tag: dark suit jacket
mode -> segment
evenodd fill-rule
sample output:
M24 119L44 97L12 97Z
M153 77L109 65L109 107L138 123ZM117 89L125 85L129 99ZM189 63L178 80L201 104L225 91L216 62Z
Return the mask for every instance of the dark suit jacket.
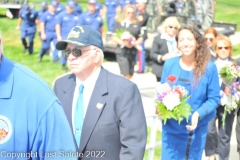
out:
M164 61L160 61L160 62L157 61L157 57L160 55L162 56L169 52L168 49L167 43L165 39L161 39L161 34L158 34L154 39L152 47L150 51L150 56L153 61L152 69L152 73L156 75L157 77L161 77Z
M85 153L82 160L89 159L93 160L98 159L103 159L99 157L102 155L104 160L142 160L144 154L147 136L146 123L142 102L139 91L136 85L130 81L120 76L113 74L102 68L100 74L96 82L87 110L84 121L79 151ZM70 125L72 126L72 103L74 91L76 83L76 76L73 74L68 74L56 80L54 87L54 91L61 102ZM101 154L96 157L93 154L89 156L90 151L96 152L101 150ZM99 103L103 104L103 108L99 109L95 106Z

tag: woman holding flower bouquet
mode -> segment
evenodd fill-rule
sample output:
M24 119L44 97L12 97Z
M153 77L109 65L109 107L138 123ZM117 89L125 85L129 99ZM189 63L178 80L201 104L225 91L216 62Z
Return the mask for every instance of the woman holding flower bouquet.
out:
M176 103L176 99L170 98L162 105L159 105L157 113L167 122L162 125L162 160L201 160L202 154L205 144L207 133L208 122L216 115L216 108L218 107L220 98L219 93L220 91L218 83L218 75L216 66L210 60L210 54L203 37L198 30L198 29L190 27L184 27L179 30L177 37L178 49L182 52L182 56L172 58L166 61L164 65L161 81L161 84L158 89L158 94L162 95L170 93L173 95L179 94L180 102ZM187 94L181 90L187 90L189 97L183 99L182 96ZM180 106L187 109L188 115L185 114L185 111L178 107ZM173 108L168 108L170 106Z
M141 27L137 22L136 18L135 17L135 6L133 5L126 5L123 10L122 17L120 20L115 22L114 32L114 36L112 38L118 45L115 52L116 54L117 61L119 65L121 73L125 78L130 79L132 78L134 72L134 68L136 60L136 57L137 51L142 49L141 44L146 37L146 32L142 33L141 31Z
M220 97L221 95L221 101L220 105L217 109L217 115L209 123L208 130L207 141L205 149L205 153L209 158L209 160L215 160L215 150L218 149L219 159L222 160L228 160L229 158L230 146L230 142L234 117L235 107L236 109L238 105L239 97L237 90L238 82L235 82L239 76L240 72L239 63L233 62L232 55L232 44L229 38L223 35L220 35L216 38L214 46L214 50L217 56L215 63L217 67L219 74L219 84L221 88ZM218 148L214 147L216 146L214 138L216 131L216 119L218 119ZM226 74L221 74L226 67L231 68L231 73L224 77L222 76ZM232 101L235 99L234 93L237 97L236 101ZM226 112L229 108L231 113ZM228 104L228 100L230 100L230 104ZM235 88L230 87L235 85ZM233 75L232 73L237 73Z

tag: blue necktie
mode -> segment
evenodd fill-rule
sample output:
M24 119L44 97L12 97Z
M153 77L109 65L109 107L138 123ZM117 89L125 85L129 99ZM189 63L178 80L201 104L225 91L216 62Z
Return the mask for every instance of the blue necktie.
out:
M80 143L80 141L82 129L84 118L84 113L83 96L83 91L84 87L82 83L79 88L79 93L76 105L74 117L75 133L75 138L79 149Z

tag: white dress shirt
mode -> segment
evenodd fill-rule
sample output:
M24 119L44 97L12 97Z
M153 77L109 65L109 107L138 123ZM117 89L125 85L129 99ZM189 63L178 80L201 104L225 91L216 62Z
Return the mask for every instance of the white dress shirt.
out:
M74 116L76 105L78 99L79 89L80 85L82 84L84 85L83 96L84 113L84 118L88 107L91 96L97 80L99 76L101 69L101 67L100 67L94 72L83 82L79 79L76 76L76 85L73 98L72 109L72 125L74 133L75 133Z

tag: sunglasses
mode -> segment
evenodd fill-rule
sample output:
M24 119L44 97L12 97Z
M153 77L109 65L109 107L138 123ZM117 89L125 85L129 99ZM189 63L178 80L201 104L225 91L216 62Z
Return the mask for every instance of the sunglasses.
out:
M206 41L210 40L208 41L213 42L213 38L205 38L205 42Z
M71 52L73 56L78 57L82 56L82 53L90 50L95 50L95 48L82 51L81 49L77 48L72 49L72 50L68 48L62 51L63 55L67 58L68 58Z
M127 14L134 14L134 12L127 12Z
M227 50L231 47L217 47L218 50L222 50L224 48L226 50Z
M178 30L178 28L177 27L169 26L167 26L171 29L175 28L173 29Z

